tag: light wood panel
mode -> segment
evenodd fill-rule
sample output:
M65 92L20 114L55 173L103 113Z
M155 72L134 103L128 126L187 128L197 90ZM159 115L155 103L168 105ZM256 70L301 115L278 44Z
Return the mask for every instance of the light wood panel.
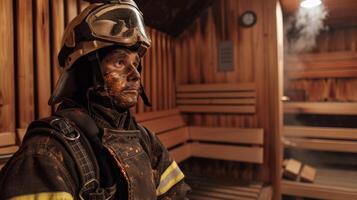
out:
M189 128L190 138L193 140L205 141L209 141L214 142L214 141L234 143L247 144L255 144L262 145L263 143L263 137L264 139L263 130L261 129L255 129L251 128L247 129L241 128L233 128L211 127L204 127L190 126Z
M165 147L170 148L174 146L179 144L184 143L189 140L189 136L187 127L183 127L181 128L166 132L167 133L163 134L158 135L158 136L160 140L165 146Z
M139 113L134 117L136 118L138 122L142 122L151 120L161 118L180 114L179 110L177 109L169 109L171 110L166 110L154 112L151 112Z
M147 121L141 123L143 126L150 127L150 130L158 134L165 131L181 127L185 125L185 123L183 120L182 116L178 115L173 115L175 116L171 116L163 118Z
M284 126L284 136L289 137L299 137L314 138L335 139L356 140L357 140L357 129L347 128L341 128L323 127L319 127L299 126Z
M0 147L2 146L6 146L15 145L16 141L16 138L14 133L10 132L4 132L0 134Z
M231 160L245 162L258 163L262 163L263 161L263 149L259 147L247 147L226 145L210 144L196 143L192 143L191 146L191 152L192 156L193 156L216 159L227 160Z
M300 183L295 181L289 181L286 180L282 181L282 194L288 195L292 195L300 197L315 198L320 199L343 200L349 200L357 198L357 190L351 188L341 187L338 185L333 186L319 183L319 184L304 183Z
M13 4L11 0L5 0L0 2L0 50L1 48L0 55L0 90L2 101L2 106L0 106L0 132L13 132L15 127L15 100L14 69L13 67L14 63L14 57L13 50L14 46L13 42L14 36L13 23Z
M19 120L18 126L23 128L27 127L29 123L35 119L34 79L33 40L33 16L32 5L33 1L29 0L25 3L20 0L16 0L16 11L17 19L16 24L17 32L16 30L17 44L17 49L16 53L17 59L17 88L18 94L18 110L19 116L17 116Z
M357 111L357 104L355 103L349 103L329 102L293 102L289 103L284 103L284 112L287 113L292 113L299 114L297 113L306 114L315 114L336 115L356 115Z
M316 150L322 151L337 152L357 153L357 143L356 141L336 140L328 139L330 140L318 139L314 139L294 138L287 138L286 140L293 145L289 145L290 147L303 149Z
M49 98L51 94L51 73L50 50L50 29L49 20L50 22L49 13L49 0L35 0L35 14L34 12L35 20L35 31L34 29L35 37L35 53L36 81L36 99L38 111L37 117L41 117L40 118L48 116L51 114L51 107L47 104Z
M55 1L51 1L50 7L51 15L52 15L56 17L52 17L51 30L52 30L51 39L52 46L51 47L51 58L52 74L51 78L52 80L52 84L51 91L53 91L60 74L60 68L58 60L58 52L60 51L61 45L62 36L64 32L65 22L65 18L64 1L61 1L57 0Z
M255 113L255 104L256 100L255 85L254 83L242 83L240 84L197 84L179 85L177 88L177 102L178 107L182 112L193 113L251 113L251 114Z
M357 27L345 27L347 28L332 29L322 32L317 38L317 43L316 47L312 52L295 55L288 55L285 68L286 73L285 84L285 89L288 93L293 94L298 92L302 93L303 97L296 100L311 101L333 101L346 102L357 101L357 90L354 86L357 82L356 74L357 66L356 61L357 39Z
M179 163L180 162L185 160L190 157L191 157L191 144L186 144L184 145L183 145L179 147L174 149L169 152L172 157L175 161Z

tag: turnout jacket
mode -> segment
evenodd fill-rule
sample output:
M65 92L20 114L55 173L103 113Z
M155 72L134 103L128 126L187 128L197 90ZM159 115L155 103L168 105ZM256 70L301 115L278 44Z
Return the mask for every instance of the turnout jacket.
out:
M104 199L113 200L147 200L160 199L167 200L186 199L186 194L189 188L184 181L184 175L156 135L136 122L129 111L121 112L108 108L99 104L91 103L88 110L71 106L64 106L51 117L33 122L29 127L20 148L2 169L0 177L0 200L8 200L77 200L81 199L98 200Z

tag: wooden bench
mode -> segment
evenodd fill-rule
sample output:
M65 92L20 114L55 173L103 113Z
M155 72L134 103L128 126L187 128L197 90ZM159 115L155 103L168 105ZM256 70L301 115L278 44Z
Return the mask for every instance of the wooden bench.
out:
M284 135L287 147L295 149L299 149L329 152L335 152L353 154L357 153L357 128L342 128L324 127L302 126L284 126ZM338 200L347 199L357 199L357 181L357 174L354 170L333 168L327 168L317 167L316 179L314 184L305 183L301 183L285 180L282 181L282 193L288 195L321 199L334 199ZM326 103L322 102L310 103L296 102L294 103L285 103L284 108L285 113L292 114L337 115L348 115L352 116L357 114L357 103Z
M284 135L286 139L290 142L292 147L297 148L313 150L327 151L336 152L357 153L357 129L351 128L338 128L322 127L300 126L284 126Z
M250 128L249 129L243 128L209 127L187 126L183 118L178 109L164 111L144 113L136 115L136 119L143 125L156 134L167 148L172 156L177 162L181 162L191 157L197 157L224 160L263 164L263 130ZM236 183L228 184L223 182L217 183L217 180L209 180L198 178L193 179L188 176L188 181L193 187L192 199L271 199L272 193L271 187L265 186L261 183L250 183L242 185Z
M7 132L3 133L0 133L0 169L4 166L8 159L11 158L14 153L18 150L18 146L16 146L16 135L12 132Z

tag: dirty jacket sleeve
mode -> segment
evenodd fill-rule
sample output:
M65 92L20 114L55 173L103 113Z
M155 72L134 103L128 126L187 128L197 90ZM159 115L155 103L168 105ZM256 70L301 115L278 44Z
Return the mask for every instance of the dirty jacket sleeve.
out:
M60 144L54 139L48 136L37 136L32 138L22 145L20 149L9 161L2 170L0 176L0 200L33 200L37 199L50 200L73 200L75 192L74 189L75 184L71 176L65 168L63 161L69 155L64 155Z
M150 146L148 151L151 158L151 162L153 170L155 180L156 184L156 192L159 200L176 200L187 199L187 194L190 190L190 187L185 183L184 178L184 174L180 169L177 163L171 158L167 149L161 142L157 136L145 127L146 132L148 133L148 137Z

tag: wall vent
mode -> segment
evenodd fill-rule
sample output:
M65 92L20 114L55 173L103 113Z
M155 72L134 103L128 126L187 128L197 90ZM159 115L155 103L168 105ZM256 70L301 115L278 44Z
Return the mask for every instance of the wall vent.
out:
M218 46L218 71L232 71L234 70L233 51L233 42L231 41L222 41L224 42L220 42Z

